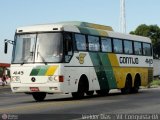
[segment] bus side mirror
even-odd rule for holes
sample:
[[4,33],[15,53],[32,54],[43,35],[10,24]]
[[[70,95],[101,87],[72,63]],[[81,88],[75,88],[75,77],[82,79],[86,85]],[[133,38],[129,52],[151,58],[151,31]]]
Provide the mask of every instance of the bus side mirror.
[[14,41],[6,39],[4,41],[4,53],[7,54],[8,50],[8,43],[12,44],[13,45],[14,45]]
[[8,44],[5,39],[4,51],[5,54],[7,54],[8,50]]

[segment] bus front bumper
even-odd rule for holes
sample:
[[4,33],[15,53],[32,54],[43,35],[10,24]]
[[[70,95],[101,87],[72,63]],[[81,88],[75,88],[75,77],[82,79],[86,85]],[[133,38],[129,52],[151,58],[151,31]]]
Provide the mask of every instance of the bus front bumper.
[[15,83],[11,83],[11,88],[12,92],[17,93],[26,93],[39,92],[54,93],[63,93],[60,89],[60,84],[58,83],[52,83],[38,84],[29,84]]

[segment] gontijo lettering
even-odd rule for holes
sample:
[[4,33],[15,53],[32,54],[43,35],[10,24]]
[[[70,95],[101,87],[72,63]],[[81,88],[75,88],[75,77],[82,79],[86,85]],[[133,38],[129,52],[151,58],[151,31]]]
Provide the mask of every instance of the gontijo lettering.
[[139,62],[138,58],[128,57],[120,57],[119,60],[120,64],[139,64]]

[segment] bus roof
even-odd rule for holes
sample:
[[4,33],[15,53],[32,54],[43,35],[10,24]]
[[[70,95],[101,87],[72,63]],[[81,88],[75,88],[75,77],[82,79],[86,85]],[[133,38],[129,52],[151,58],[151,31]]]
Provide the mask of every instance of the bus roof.
[[112,27],[98,24],[91,23],[78,21],[70,21],[66,22],[62,22],[51,24],[45,24],[29,26],[17,28],[16,33],[20,33],[31,32],[29,33],[35,32],[39,32],[58,31],[65,31],[81,33],[86,34],[101,36],[111,37],[124,39],[140,41],[147,42],[149,42],[150,44],[151,40],[149,38],[135,35],[125,34],[120,33],[116,32],[113,31]]
[[151,43],[151,42],[150,38],[136,35],[126,34],[122,34],[122,33],[107,31],[109,32],[107,32],[109,37],[118,38],[127,40],[131,40],[144,42]]
[[70,21],[66,22],[62,22],[51,24],[42,24],[30,26],[23,27],[17,28],[17,32],[16,30],[17,33],[28,32],[38,32],[42,31],[40,32],[45,31],[61,31],[63,27],[64,28],[65,28],[69,26],[72,27],[74,26],[77,27],[89,28],[103,30],[113,31],[112,27],[98,24],[91,23],[78,21]]

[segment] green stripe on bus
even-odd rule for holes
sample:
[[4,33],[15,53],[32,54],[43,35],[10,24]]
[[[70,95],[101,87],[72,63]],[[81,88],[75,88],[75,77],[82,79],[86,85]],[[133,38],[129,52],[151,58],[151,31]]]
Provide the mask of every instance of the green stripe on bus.
[[98,53],[89,53],[90,55],[91,61],[92,59],[93,66],[96,66],[94,68],[99,82],[100,88],[101,90],[105,90],[108,89],[109,90],[108,80],[107,79],[104,68],[101,61],[100,57]]
[[104,69],[106,75],[109,85],[109,87],[110,89],[117,88],[116,79],[114,74],[113,69],[110,62],[108,55],[109,54],[103,53],[99,53],[99,55],[101,59]]
[[81,33],[87,34],[100,36],[100,32],[99,34],[98,30],[88,28],[82,27],[78,27]]
[[50,66],[43,66],[42,68],[41,66],[40,72],[39,70],[38,76],[44,76],[46,73],[49,67]]
[[30,74],[30,76],[37,76],[41,68],[40,67],[36,67],[34,68],[33,68]]
[[99,83],[101,91],[103,89],[110,89],[117,88],[116,80],[114,74],[113,69],[111,65],[110,61],[107,54],[105,53],[90,53],[90,55],[92,62],[95,67],[94,67]]
[[81,33],[86,34],[100,36],[106,36],[104,37],[108,36],[108,33],[107,32],[103,30],[99,30],[90,28],[82,27],[78,27],[78,29],[79,29]]

